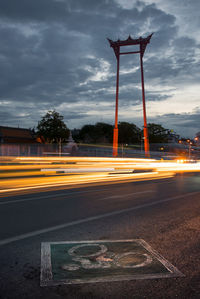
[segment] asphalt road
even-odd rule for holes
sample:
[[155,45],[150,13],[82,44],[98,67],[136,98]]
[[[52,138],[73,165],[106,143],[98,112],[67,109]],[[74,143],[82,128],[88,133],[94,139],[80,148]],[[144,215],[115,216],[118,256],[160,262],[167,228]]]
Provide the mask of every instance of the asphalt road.
[[[30,298],[34,299],[41,298],[155,298],[200,298],[199,278],[200,262],[199,254],[200,244],[199,240],[200,222],[200,175],[179,175],[173,178],[154,181],[137,182],[118,184],[111,184],[73,189],[48,190],[41,192],[35,190],[33,194],[0,197],[0,298]],[[77,285],[66,285],[50,287],[40,287],[40,272],[41,242],[63,241],[100,240],[138,239],[144,239],[149,245],[176,267],[185,275],[185,277],[136,280],[112,282],[89,283]]]

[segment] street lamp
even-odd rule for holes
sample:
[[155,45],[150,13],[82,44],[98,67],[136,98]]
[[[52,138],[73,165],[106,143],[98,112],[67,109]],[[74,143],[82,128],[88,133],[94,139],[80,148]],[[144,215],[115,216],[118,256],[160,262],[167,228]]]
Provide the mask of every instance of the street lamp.
[[192,143],[190,139],[187,139],[188,147],[189,145],[188,151],[188,155],[190,161],[191,155],[191,147]]

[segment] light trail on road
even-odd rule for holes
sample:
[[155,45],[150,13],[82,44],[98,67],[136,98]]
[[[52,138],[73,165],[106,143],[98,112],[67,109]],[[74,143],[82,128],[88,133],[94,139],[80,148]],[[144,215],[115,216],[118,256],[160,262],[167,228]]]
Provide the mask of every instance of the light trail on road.
[[[75,177],[56,177],[46,178],[24,179],[22,181],[18,179],[10,180],[6,180],[2,186],[1,184],[0,194],[8,192],[28,190],[39,189],[53,187],[58,187],[63,186],[65,187],[70,186],[68,187],[78,186],[86,184],[108,183],[118,182],[119,183],[131,181],[135,181],[148,180],[168,178],[174,176],[174,173],[162,173],[153,172],[149,173],[143,173],[128,175],[120,175],[110,176],[106,173],[102,174],[84,175],[82,176],[78,175]],[[46,179],[46,183],[45,180]]]
[[126,158],[84,157],[0,157],[0,180],[1,178],[0,194],[6,194],[7,192],[11,192],[33,190],[48,188],[61,187],[69,188],[75,186],[90,184],[95,184],[119,182],[138,181],[160,179],[173,177],[176,173],[191,172],[200,172],[200,163],[180,163],[180,161],[164,161],[152,159]]

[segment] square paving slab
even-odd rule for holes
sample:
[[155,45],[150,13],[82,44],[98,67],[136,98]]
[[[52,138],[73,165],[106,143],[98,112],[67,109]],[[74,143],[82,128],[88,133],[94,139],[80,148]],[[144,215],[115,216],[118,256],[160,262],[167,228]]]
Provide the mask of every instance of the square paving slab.
[[180,271],[149,246],[143,239],[133,239],[131,240],[105,240],[85,241],[63,242],[48,242],[42,243],[41,250],[41,286],[46,286],[66,284],[85,283],[93,282],[116,281],[139,279],[166,278],[184,276]]

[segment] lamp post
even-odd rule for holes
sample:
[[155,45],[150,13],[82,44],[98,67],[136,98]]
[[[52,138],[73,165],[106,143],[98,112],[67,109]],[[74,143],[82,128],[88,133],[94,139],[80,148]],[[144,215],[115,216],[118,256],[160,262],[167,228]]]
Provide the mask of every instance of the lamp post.
[[[113,134],[113,157],[117,157],[118,155],[118,104],[119,84],[119,69],[120,55],[135,54],[140,54],[141,79],[142,89],[143,114],[144,124],[144,142],[145,156],[149,158],[149,143],[148,132],[146,115],[145,94],[144,83],[143,62],[143,57],[147,44],[150,43],[150,40],[153,34],[152,32],[152,34],[145,38],[141,37],[137,39],[133,39],[130,35],[126,40],[122,40],[113,41],[110,39],[108,39],[110,45],[113,49],[117,60],[117,67],[116,88],[116,94],[115,115],[115,124]],[[139,51],[124,52],[120,52],[120,47],[129,46],[133,46],[135,45],[139,45]]]
[[188,148],[189,146],[188,151],[188,157],[190,161],[191,158],[191,147],[192,143],[190,139],[187,140],[188,144]]

